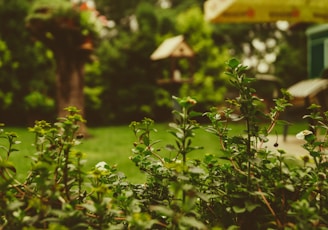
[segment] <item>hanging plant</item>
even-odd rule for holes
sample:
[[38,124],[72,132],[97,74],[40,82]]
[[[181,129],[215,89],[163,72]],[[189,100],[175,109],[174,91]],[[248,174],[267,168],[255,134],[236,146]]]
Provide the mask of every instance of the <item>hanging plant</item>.
[[58,45],[77,50],[79,49],[88,50],[93,50],[94,44],[99,38],[105,34],[106,28],[108,23],[106,18],[100,14],[93,6],[89,6],[86,2],[75,3],[63,0],[54,0],[50,2],[46,0],[39,0],[34,3],[26,20],[27,27],[35,37],[45,43],[49,48],[54,49]]

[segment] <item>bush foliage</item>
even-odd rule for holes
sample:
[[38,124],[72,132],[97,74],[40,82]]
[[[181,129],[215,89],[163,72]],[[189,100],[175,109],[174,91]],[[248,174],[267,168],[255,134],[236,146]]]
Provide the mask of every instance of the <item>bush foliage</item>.
[[[233,58],[228,63],[227,73],[233,86],[239,91],[239,96],[227,101],[228,105],[222,112],[215,109],[203,114],[194,111],[196,100],[190,97],[175,98],[180,106],[174,113],[175,122],[171,123],[169,131],[175,139],[175,143],[168,143],[165,148],[157,148],[158,141],[152,139],[154,121],[146,118],[139,122],[132,122],[130,126],[136,138],[133,147],[131,159],[140,170],[147,174],[147,179],[144,184],[131,184],[123,173],[117,171],[114,166],[101,161],[89,171],[84,168],[85,158],[84,154],[73,147],[80,143],[82,138],[78,133],[79,123],[84,121],[75,108],[68,108],[69,115],[53,124],[38,120],[30,131],[35,134],[35,153],[32,157],[31,169],[23,182],[15,179],[16,168],[10,161],[10,156],[17,150],[17,134],[1,130],[0,137],[7,140],[7,145],[1,145],[0,176],[0,223],[2,229],[327,229],[328,205],[327,163],[326,156],[327,119],[328,113],[320,114],[317,106],[311,106],[311,113],[304,118],[311,120],[311,130],[305,130],[299,133],[297,137],[305,139],[304,147],[310,155],[302,157],[303,165],[297,166],[284,162],[285,151],[275,144],[276,152],[261,148],[262,144],[268,141],[268,135],[278,121],[279,114],[288,106],[289,95],[285,92],[282,98],[275,100],[276,104],[267,114],[262,112],[262,100],[255,96],[255,90],[248,86],[254,79],[243,74],[246,68]],[[189,159],[187,154],[203,147],[193,145],[196,129],[203,129],[216,135],[221,148],[216,153],[200,156],[196,159]],[[237,136],[229,135],[229,124],[236,120],[245,123],[245,131]],[[194,120],[199,116],[206,116],[211,124],[204,127]],[[315,134],[319,129],[324,131],[323,139]],[[262,128],[262,123],[270,125]]]

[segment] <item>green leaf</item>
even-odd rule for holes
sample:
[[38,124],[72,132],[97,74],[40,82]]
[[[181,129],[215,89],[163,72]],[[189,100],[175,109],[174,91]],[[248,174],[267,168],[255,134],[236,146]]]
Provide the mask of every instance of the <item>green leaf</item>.
[[234,69],[234,68],[238,67],[238,66],[240,63],[237,59],[233,58],[228,61],[228,66]]
[[1,161],[0,164],[0,170],[5,169],[11,170],[12,172],[16,173],[16,169],[14,165],[12,165],[14,164],[8,161]]
[[295,190],[294,186],[291,184],[286,184],[284,187],[289,191],[294,192]]
[[20,150],[12,148],[11,150],[10,148],[10,152],[15,152]]
[[195,227],[197,229],[206,229],[206,227],[203,223],[192,217],[187,217],[185,216],[181,218],[181,223],[183,223],[183,224],[188,226]]
[[149,146],[150,142],[149,138],[147,137],[149,136],[144,135],[142,139],[143,139],[143,143],[147,146]]
[[245,207],[233,206],[232,208],[235,213],[240,213],[238,214],[246,212],[246,208]]
[[8,204],[8,209],[13,211],[14,210],[18,209],[19,208],[24,205],[24,203],[17,200],[15,201],[13,201]]
[[190,118],[202,116],[202,113],[201,112],[191,111],[189,114],[189,116]]
[[199,174],[204,174],[205,172],[202,168],[198,167],[191,167],[189,170],[190,173]]
[[255,203],[255,204],[249,201],[246,201],[245,204],[246,209],[248,212],[252,212],[254,210],[258,207],[260,207],[260,205]]
[[150,210],[157,212],[161,214],[169,217],[173,216],[174,212],[174,211],[166,207],[162,206],[150,206]]
[[168,144],[164,147],[169,151],[175,151],[176,150],[175,146],[171,144]]
[[199,192],[198,191],[197,195],[199,198],[206,202],[209,202],[211,198],[212,198],[216,197],[212,195],[212,196]]

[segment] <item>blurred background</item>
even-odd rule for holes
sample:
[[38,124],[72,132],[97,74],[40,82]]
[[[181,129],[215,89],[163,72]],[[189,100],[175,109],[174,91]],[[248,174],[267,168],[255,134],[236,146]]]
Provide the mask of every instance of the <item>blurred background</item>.
[[[308,47],[309,35],[305,32],[317,24],[311,23],[290,23],[283,21],[260,23],[211,23],[204,19],[204,0],[105,0],[83,1],[56,0],[51,3],[57,6],[69,2],[95,10],[101,15],[105,25],[91,47],[86,47],[93,52],[84,66],[84,86],[85,116],[90,126],[122,124],[148,117],[158,121],[167,121],[171,119],[172,95],[181,96],[189,95],[198,100],[198,111],[204,111],[214,106],[220,106],[228,96],[234,95],[229,85],[229,80],[225,74],[225,62],[232,57],[236,57],[249,67],[249,75],[263,74],[277,76],[280,86],[286,88],[300,81],[311,77],[308,70]],[[0,122],[13,126],[30,125],[37,119],[53,120],[57,117],[56,100],[56,57],[51,47],[46,45],[43,41],[32,36],[27,25],[30,18],[43,11],[33,11],[33,5],[41,1],[33,0],[0,0]],[[183,39],[177,41],[182,55],[170,55],[174,52],[172,45],[163,50],[173,49],[163,58],[150,58],[163,42],[181,35]],[[269,84],[263,84],[257,87],[259,93],[272,94]],[[190,55],[183,55],[184,49],[190,49]],[[48,9],[46,13],[51,15],[53,11]]]

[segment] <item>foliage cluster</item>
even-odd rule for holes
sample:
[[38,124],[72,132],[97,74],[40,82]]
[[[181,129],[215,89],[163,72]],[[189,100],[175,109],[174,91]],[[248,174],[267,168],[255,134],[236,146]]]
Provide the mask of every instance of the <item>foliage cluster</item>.
[[[2,121],[11,124],[21,124],[33,119],[29,112],[30,104],[24,102],[25,97],[33,97],[31,95],[37,92],[45,98],[49,97],[54,98],[54,89],[48,86],[54,85],[54,79],[53,58],[52,53],[48,50],[39,42],[34,42],[26,29],[24,21],[31,2],[15,0],[16,1],[0,1],[0,21],[4,22],[0,28],[0,59],[2,64],[0,66],[0,82],[1,86],[0,91],[0,106]],[[43,119],[47,119],[51,118],[54,111],[54,106],[51,108],[42,111]],[[14,114],[21,114],[21,116],[17,116]],[[44,108],[44,104],[40,107]]]
[[89,6],[86,2],[80,2],[74,3],[69,1],[55,0],[50,3],[47,1],[39,0],[34,2],[26,19],[27,28],[32,32],[33,36],[37,37],[53,50],[56,43],[64,38],[65,39],[68,33],[71,39],[63,40],[66,44],[61,44],[62,46],[66,46],[74,50],[85,42],[95,43],[93,42],[102,36],[107,25],[107,19],[96,11],[94,7]]
[[[131,159],[140,170],[147,174],[147,179],[144,184],[131,184],[124,175],[116,170],[115,166],[100,161],[91,171],[84,170],[85,155],[73,147],[82,141],[78,131],[78,123],[85,122],[75,108],[68,108],[69,115],[52,125],[44,121],[37,121],[30,131],[35,133],[35,155],[31,156],[33,161],[30,172],[24,182],[15,180],[15,167],[10,162],[10,156],[16,151],[18,142],[16,134],[1,130],[0,137],[8,140],[8,145],[1,146],[0,176],[0,204],[1,228],[6,229],[242,229],[327,229],[328,202],[327,165],[326,153],[327,121],[328,113],[320,114],[317,106],[312,106],[313,112],[304,118],[311,120],[311,129],[300,132],[299,136],[305,139],[304,147],[310,155],[302,157],[302,165],[289,164],[284,160],[285,152],[276,144],[277,152],[261,148],[272,128],[278,121],[278,116],[288,104],[289,94],[275,100],[275,105],[268,114],[262,112],[261,99],[254,95],[256,91],[249,86],[254,79],[244,75],[245,68],[235,58],[228,62],[227,73],[232,84],[239,91],[239,96],[227,101],[229,106],[222,111],[214,109],[204,114],[212,123],[204,128],[194,120],[200,113],[193,111],[197,102],[192,97],[176,98],[181,108],[174,111],[175,122],[171,123],[169,131],[175,139],[175,143],[170,143],[164,148],[157,148],[159,141],[152,138],[154,120],[146,118],[139,122],[132,122],[130,126],[136,138]],[[221,148],[215,153],[190,159],[188,154],[201,148],[193,145],[195,130],[202,128],[216,136]],[[229,136],[229,124],[237,119],[245,124],[245,131],[240,135]],[[324,130],[324,140],[314,134],[319,130]],[[260,126],[266,118],[270,121],[268,127]],[[237,117],[232,114],[237,113]]]

